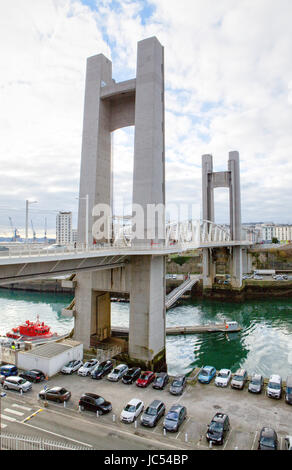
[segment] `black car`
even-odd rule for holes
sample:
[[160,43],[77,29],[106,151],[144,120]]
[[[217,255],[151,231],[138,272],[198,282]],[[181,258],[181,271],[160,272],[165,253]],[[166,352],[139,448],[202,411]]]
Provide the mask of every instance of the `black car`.
[[180,429],[179,428],[183,422],[186,418],[187,414],[187,410],[186,407],[178,404],[172,406],[167,414],[164,419],[163,428],[168,431],[172,432],[176,432]]
[[272,428],[268,427],[263,427],[261,430],[258,443],[258,450],[277,450],[278,446],[278,440],[276,432]]
[[106,360],[108,361],[101,362],[91,373],[91,378],[94,379],[101,379],[113,369],[113,362],[110,360]]
[[45,380],[45,374],[41,371],[37,369],[32,369],[34,370],[28,370],[23,372],[19,374],[19,376],[31,382],[37,383],[42,381]]
[[141,417],[141,424],[148,427],[155,427],[159,420],[165,413],[165,406],[163,402],[159,400],[153,400],[153,401],[146,409]]
[[132,367],[134,368],[130,368],[127,373],[123,376],[122,381],[125,384],[131,384],[137,380],[140,376],[141,372],[141,368],[139,367]]
[[112,406],[110,402],[107,401],[102,397],[98,395],[91,393],[85,393],[80,397],[79,404],[81,410],[87,410],[91,411],[98,412],[99,415],[108,413],[112,410]]
[[230,423],[228,415],[221,413],[216,413],[211,422],[209,426],[207,431],[206,438],[208,442],[213,441],[211,442],[215,444],[219,444],[223,445],[224,439],[230,428]]
[[167,373],[163,372],[158,374],[157,374],[152,386],[154,389],[163,390],[169,381],[169,377]]

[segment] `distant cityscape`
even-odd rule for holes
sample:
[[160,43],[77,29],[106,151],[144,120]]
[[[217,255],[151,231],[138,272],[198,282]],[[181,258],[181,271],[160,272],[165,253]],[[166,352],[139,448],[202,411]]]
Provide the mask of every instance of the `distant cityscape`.
[[[254,223],[243,223],[241,227],[252,243],[275,243],[286,244],[292,242],[292,224],[276,224],[272,222],[258,222]],[[27,239],[28,243],[56,243],[60,245],[68,245],[77,242],[77,229],[72,227],[72,211],[60,211],[56,216],[56,238],[44,236],[39,238],[33,231],[33,237]],[[7,236],[0,236],[0,242],[17,242],[24,243],[26,239],[20,236],[18,230],[11,227],[11,237]],[[226,224],[220,224],[224,227],[228,228],[230,226]]]

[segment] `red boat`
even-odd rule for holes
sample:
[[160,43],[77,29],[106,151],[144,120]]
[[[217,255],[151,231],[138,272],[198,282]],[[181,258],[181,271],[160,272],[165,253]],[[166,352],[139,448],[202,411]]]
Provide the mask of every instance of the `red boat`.
[[45,340],[49,340],[58,337],[58,334],[50,332],[50,327],[39,321],[39,317],[37,315],[37,319],[34,323],[28,320],[23,324],[17,327],[12,329],[10,332],[6,333],[6,336],[17,341],[28,341]]

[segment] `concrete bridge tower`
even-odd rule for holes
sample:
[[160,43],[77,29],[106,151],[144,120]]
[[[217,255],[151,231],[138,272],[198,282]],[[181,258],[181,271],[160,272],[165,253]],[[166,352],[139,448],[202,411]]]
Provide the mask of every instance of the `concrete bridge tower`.
[[[112,207],[112,171],[111,134],[115,129],[135,125],[133,188],[133,205],[138,204],[144,209],[150,204],[165,204],[164,81],[164,50],[157,38],[153,37],[138,42],[136,79],[116,83],[112,78],[112,62],[101,54],[88,58],[87,63],[82,146],[78,223],[78,243],[85,243],[88,236],[90,246],[93,242],[92,232],[93,218],[89,216],[88,234],[85,233],[86,208],[85,199],[88,194],[89,215],[97,204],[106,204]],[[110,314],[110,291],[128,291],[130,296],[129,357],[144,366],[157,369],[165,363],[165,257],[149,255],[131,256],[130,264],[118,271],[113,269],[101,272],[88,272],[77,275],[76,299],[75,338],[83,342],[85,347],[89,347],[93,335],[99,340],[105,339],[111,335]],[[145,215],[144,236],[133,241],[137,246],[159,242],[157,234],[152,241],[147,239],[149,224]]]
[[[229,152],[228,171],[218,172],[213,172],[213,159],[212,155],[202,155],[202,191],[203,219],[214,223],[214,189],[220,187],[225,187],[229,188],[230,226],[230,230],[231,240],[237,241],[241,241],[241,208],[240,185],[240,178],[239,155],[237,151]],[[212,288],[216,272],[216,254],[214,257],[215,248],[203,248],[203,288]],[[236,288],[241,287],[242,283],[242,248],[239,246],[233,246],[230,250],[230,263],[231,285]]]

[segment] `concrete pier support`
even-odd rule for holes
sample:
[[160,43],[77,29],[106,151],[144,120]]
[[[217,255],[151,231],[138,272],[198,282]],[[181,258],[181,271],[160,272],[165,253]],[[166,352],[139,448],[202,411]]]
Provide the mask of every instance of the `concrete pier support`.
[[129,342],[129,353],[130,359],[139,364],[145,369],[159,370],[166,367],[165,350],[165,299],[163,294],[165,291],[165,259],[161,256],[136,256],[131,263],[132,271],[132,275],[130,295],[130,319]]
[[90,341],[92,336],[95,336],[96,340],[101,341],[107,338],[111,335],[111,309],[110,296],[109,292],[96,291],[91,288],[94,274],[90,272],[82,274],[79,278],[75,292],[76,306],[76,314],[74,332],[74,339],[77,339],[83,343],[85,349],[90,348]]

